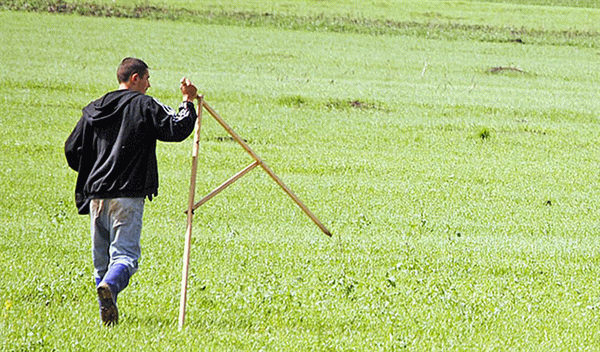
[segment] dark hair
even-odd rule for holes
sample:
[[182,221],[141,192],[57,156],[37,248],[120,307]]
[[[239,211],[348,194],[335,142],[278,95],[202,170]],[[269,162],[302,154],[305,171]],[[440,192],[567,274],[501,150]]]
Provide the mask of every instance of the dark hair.
[[148,67],[146,63],[139,59],[130,57],[126,57],[128,58],[123,59],[117,70],[117,76],[119,83],[123,83],[128,81],[133,74],[136,73],[142,78],[148,71]]

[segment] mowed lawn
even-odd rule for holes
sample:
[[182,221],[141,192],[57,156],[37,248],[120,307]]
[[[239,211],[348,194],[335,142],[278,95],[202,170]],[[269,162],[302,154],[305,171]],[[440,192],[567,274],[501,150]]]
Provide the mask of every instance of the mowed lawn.
[[[176,9],[207,10],[208,4],[156,1],[145,4],[179,13],[174,19],[86,17],[76,15],[0,11],[0,138],[0,349],[9,351],[184,350],[363,350],[596,350],[600,343],[600,262],[598,166],[600,159],[600,40],[597,5],[521,1],[507,4],[470,1],[373,3],[353,12],[350,2],[248,2],[215,2],[214,18],[204,12],[180,13]],[[88,217],[76,215],[73,192],[76,174],[67,168],[62,145],[88,102],[117,87],[115,70],[122,57],[139,56],[151,66],[151,89],[147,93],[174,107],[179,103],[178,81],[184,75],[196,83],[207,100],[330,229],[334,237],[326,237],[259,167],[196,211],[186,327],[178,332],[177,321],[192,140],[158,145],[160,183],[159,196],[145,207],[141,269],[120,297],[121,324],[108,330],[100,324],[93,284]],[[205,112],[201,136],[197,199],[253,161]],[[122,6],[124,2],[99,2],[107,6]]]

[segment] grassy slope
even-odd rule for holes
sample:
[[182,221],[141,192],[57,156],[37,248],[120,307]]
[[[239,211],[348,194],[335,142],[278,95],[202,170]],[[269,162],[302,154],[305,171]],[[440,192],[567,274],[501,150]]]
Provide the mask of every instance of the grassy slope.
[[212,13],[213,17],[223,12],[229,15],[234,14],[254,15],[289,16],[302,18],[308,16],[323,16],[327,18],[348,19],[365,19],[415,23],[441,24],[456,23],[466,25],[505,27],[515,30],[522,28],[532,30],[569,31],[573,30],[599,32],[600,24],[597,20],[600,9],[600,4],[595,1],[557,1],[553,0],[507,1],[484,2],[471,0],[467,1],[406,0],[384,1],[338,0],[334,1],[306,0],[295,0],[252,2],[236,0],[199,1],[181,0],[166,1],[162,0],[148,0],[134,3],[126,0],[100,0],[91,2],[83,0],[2,0],[0,4],[29,8],[37,6],[44,7],[52,7],[45,4],[76,4],[80,6],[91,3],[111,7],[136,7],[146,9],[153,8],[186,9],[203,14],[195,17],[204,17],[204,13]]
[[347,15],[351,17],[382,18],[399,21],[435,22],[454,22],[466,24],[525,27],[525,28],[568,29],[576,28],[590,30],[598,30],[597,11],[600,5],[596,4],[590,8],[569,8],[530,6],[529,2],[510,1],[494,3],[475,1],[433,1],[429,0],[371,1],[349,0],[329,1],[325,2],[317,0],[291,1],[267,1],[250,5],[243,1],[219,1],[206,3],[181,0],[173,2],[154,0],[147,3],[166,5],[171,4],[193,9],[224,10],[252,10],[258,12],[283,13],[291,13],[299,15],[312,15],[316,14],[335,15]]
[[[598,192],[594,184],[598,159],[597,49],[424,39],[419,37],[372,36],[199,25],[161,21],[100,19],[2,12],[2,70],[0,89],[2,105],[14,114],[0,118],[0,179],[6,196],[0,199],[3,267],[1,333],[2,348],[94,350],[107,337],[115,350],[137,345],[156,350],[206,348],[272,349],[367,350],[406,347],[417,349],[524,349],[535,345],[547,350],[585,348],[597,344],[598,266],[597,246]],[[202,208],[197,223],[187,331],[179,334],[175,328],[183,219],[180,207],[185,203],[189,163],[189,144],[160,145],[161,196],[147,207],[143,267],[122,299],[124,324],[108,332],[98,326],[90,280],[86,218],[76,216],[70,200],[74,174],[65,168],[60,146],[79,115],[79,109],[91,99],[114,87],[114,65],[125,55],[141,56],[153,66],[153,94],[168,103],[176,103],[174,84],[184,73],[199,83],[210,101],[335,232],[335,240],[326,239],[267,178],[257,171]],[[200,193],[206,192],[249,162],[235,145],[219,140],[225,134],[209,121],[203,132]],[[486,72],[493,66],[520,66],[527,74]],[[186,57],[178,54],[181,47],[199,48]],[[354,109],[347,101],[364,101],[365,109]]]

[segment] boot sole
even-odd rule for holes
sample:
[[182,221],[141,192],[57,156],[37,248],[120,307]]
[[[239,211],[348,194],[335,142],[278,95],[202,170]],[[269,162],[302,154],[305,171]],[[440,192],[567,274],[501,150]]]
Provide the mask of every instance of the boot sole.
[[100,304],[100,310],[101,318],[105,326],[110,326],[118,324],[118,310],[116,305],[113,299],[112,293],[109,286],[105,284],[101,284],[97,289],[98,297]]

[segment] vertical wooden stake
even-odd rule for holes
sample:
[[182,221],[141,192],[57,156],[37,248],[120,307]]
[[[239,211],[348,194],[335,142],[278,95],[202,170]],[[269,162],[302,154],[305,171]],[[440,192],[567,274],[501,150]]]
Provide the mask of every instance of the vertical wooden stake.
[[179,330],[182,330],[185,320],[189,266],[191,246],[193,211],[197,171],[197,163],[199,147],[199,139],[202,120],[203,102],[203,97],[201,94],[198,98],[198,115],[194,135],[192,157],[192,167],[190,185],[188,204],[186,236],[184,249],[182,277],[179,318]]

